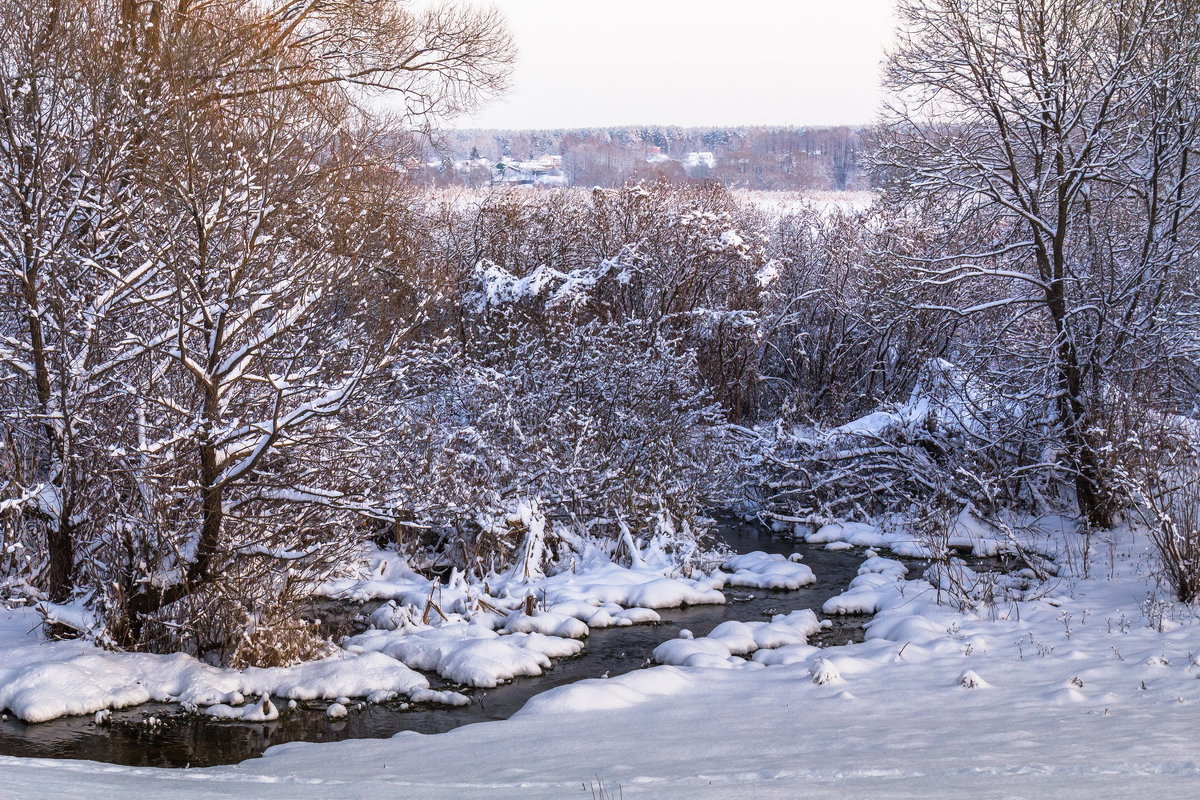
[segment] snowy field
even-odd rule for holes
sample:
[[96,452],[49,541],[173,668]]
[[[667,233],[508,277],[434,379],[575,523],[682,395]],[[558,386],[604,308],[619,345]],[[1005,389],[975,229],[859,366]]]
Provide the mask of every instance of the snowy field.
[[[869,209],[877,200],[877,193],[869,190],[827,190],[777,191],[736,188],[729,190],[735,199],[754,208],[777,215],[812,211],[852,213]],[[526,186],[502,186],[483,189],[471,189],[459,187],[442,188],[431,191],[428,197],[429,208],[441,206],[463,210],[468,209],[484,200],[511,193],[518,197],[531,190]],[[587,186],[555,187],[556,191],[570,194],[581,199],[590,197],[594,189]]]
[[770,191],[743,189],[737,189],[732,191],[736,198],[762,210],[779,215],[813,210],[823,212],[840,212],[851,213],[866,210],[875,202],[876,192],[861,190],[842,190]]
[[391,739],[284,745],[242,765],[196,770],[141,769],[86,762],[1,758],[0,776],[6,797],[234,797],[588,798],[593,797],[1065,797],[1192,796],[1200,782],[1195,732],[1200,716],[1200,630],[1193,610],[1166,603],[1149,575],[1151,564],[1143,542],[1123,533],[1092,548],[1089,578],[1061,577],[1023,601],[1002,601],[966,612],[936,603],[937,590],[884,555],[867,558],[853,588],[826,608],[881,607],[862,644],[818,650],[802,642],[816,620],[805,613],[670,643],[658,658],[681,661],[701,651],[700,666],[660,666],[605,680],[589,680],[545,692],[511,720],[472,725],[439,735],[402,734]]

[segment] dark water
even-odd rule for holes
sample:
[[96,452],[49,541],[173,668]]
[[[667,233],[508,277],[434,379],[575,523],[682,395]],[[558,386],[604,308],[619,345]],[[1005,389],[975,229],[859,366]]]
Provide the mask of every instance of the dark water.
[[[860,550],[827,551],[773,535],[757,524],[727,523],[720,527],[721,538],[736,552],[801,553],[818,578],[816,584],[797,591],[769,591],[726,588],[726,605],[658,610],[663,620],[660,624],[592,630],[581,655],[556,662],[554,668],[541,676],[519,679],[498,688],[467,691],[473,704],[457,708],[414,705],[402,711],[397,704],[351,706],[348,717],[330,721],[324,714],[328,701],[302,705],[291,711],[285,710],[286,701],[279,702],[281,719],[266,723],[222,722],[205,716],[182,714],[176,705],[147,705],[112,713],[109,725],[97,726],[90,717],[71,717],[30,725],[11,718],[0,723],[0,755],[73,758],[140,766],[176,767],[230,764],[260,755],[267,747],[292,741],[328,742],[351,738],[387,738],[403,730],[437,734],[473,722],[509,718],[532,696],[555,686],[642,668],[657,644],[676,637],[683,627],[702,637],[723,621],[768,619],[772,614],[807,608],[818,611],[826,599],[845,590],[864,558]],[[833,618],[834,626],[812,638],[812,644],[831,645],[860,640],[866,617]],[[435,675],[430,678],[435,688],[444,684]]]

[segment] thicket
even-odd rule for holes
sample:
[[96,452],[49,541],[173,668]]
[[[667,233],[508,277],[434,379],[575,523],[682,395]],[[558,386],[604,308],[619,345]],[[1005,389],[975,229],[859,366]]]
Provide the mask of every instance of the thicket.
[[[895,513],[938,534],[964,507],[1004,525],[1004,511],[1079,510],[1093,528],[1135,512],[1152,528],[1178,595],[1195,598],[1196,209],[1198,39],[1183,0],[1058,4],[1026,39],[984,36],[1037,79],[1032,88],[963,84],[979,51],[954,45],[1009,28],[1007,12],[1046,10],[1033,0],[915,3],[891,75],[899,97],[955,96],[943,121],[896,112],[878,134],[878,179],[888,187],[869,208],[756,205],[715,184],[636,182],[617,189],[427,193],[410,184],[390,121],[376,119],[360,105],[364,89],[404,92],[416,117],[451,111],[504,81],[509,44],[490,15],[438,7],[422,15],[393,2],[162,5],[40,2],[3,5],[0,162],[0,573],[10,597],[45,599],[48,621],[118,647],[189,651],[237,665],[314,656],[324,647],[296,621],[296,611],[319,583],[355,565],[371,542],[397,547],[430,570],[538,575],[590,542],[631,561],[648,541],[686,562],[714,509],[733,505],[791,523]],[[1089,65],[1085,82],[1036,71],[1051,44]]]

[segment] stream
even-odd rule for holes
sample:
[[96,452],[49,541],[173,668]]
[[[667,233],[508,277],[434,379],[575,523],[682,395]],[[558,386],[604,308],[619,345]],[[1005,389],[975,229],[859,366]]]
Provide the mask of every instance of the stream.
[[[592,630],[580,655],[558,661],[541,676],[521,678],[496,688],[464,690],[472,699],[470,706],[450,707],[415,704],[401,710],[400,704],[352,704],[346,718],[331,720],[324,713],[329,701],[304,702],[289,712],[283,704],[279,720],[263,723],[227,722],[203,715],[182,713],[175,704],[149,704],[112,712],[107,725],[97,725],[91,716],[68,717],[31,725],[10,717],[0,722],[0,755],[84,759],[135,766],[168,767],[198,767],[235,763],[261,755],[267,747],[293,741],[327,742],[353,738],[386,738],[402,731],[438,734],[469,723],[510,718],[530,697],[554,687],[584,679],[624,673],[643,667],[654,648],[687,628],[699,638],[726,620],[767,620],[773,614],[808,608],[818,612],[826,599],[845,590],[863,561],[861,550],[828,550],[772,534],[760,524],[724,521],[717,536],[738,554],[758,550],[786,555],[799,552],[818,580],[812,585],[792,592],[725,587],[726,604],[659,610],[662,623]],[[812,645],[828,646],[861,640],[866,617],[837,617],[832,626],[811,638]],[[438,676],[430,675],[434,689],[448,686]]]

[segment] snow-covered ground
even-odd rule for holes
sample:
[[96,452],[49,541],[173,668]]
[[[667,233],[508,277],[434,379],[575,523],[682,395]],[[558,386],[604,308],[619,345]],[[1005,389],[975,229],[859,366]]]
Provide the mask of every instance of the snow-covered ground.
[[[751,553],[731,558],[724,567],[689,578],[678,575],[679,565],[652,543],[639,547],[629,540],[630,565],[614,564],[611,551],[585,546],[570,567],[548,577],[520,569],[471,583],[456,573],[446,583],[421,576],[392,551],[377,551],[367,559],[363,576],[334,582],[322,588],[327,595],[359,600],[388,599],[370,615],[370,630],[345,640],[324,660],[283,668],[220,669],[186,655],[108,652],[89,641],[45,641],[38,608],[0,609],[0,708],[27,722],[41,722],[65,715],[89,714],[152,702],[165,702],[223,717],[262,721],[278,715],[268,698],[299,701],[324,699],[340,705],[352,697],[379,703],[397,699],[460,706],[469,700],[459,692],[433,690],[422,671],[436,673],[456,686],[490,688],[518,677],[540,675],[557,659],[579,654],[591,629],[659,621],[655,609],[726,602],[721,589],[727,581],[739,586],[795,588],[815,580],[809,567],[777,555]],[[54,606],[47,613],[81,615],[79,608]]]
[[737,197],[765,211],[780,215],[812,210],[825,213],[836,212],[852,213],[869,209],[877,198],[873,191],[846,190],[764,191],[760,190],[738,189],[732,192]]
[[[939,593],[929,582],[905,574],[886,555],[867,558],[857,585],[832,604],[870,603],[881,609],[862,644],[819,650],[801,642],[815,618],[802,613],[756,626],[716,631],[710,636],[734,658],[757,668],[715,669],[703,666],[660,666],[605,680],[588,680],[537,695],[513,720],[472,725],[434,736],[406,733],[387,740],[285,745],[241,765],[198,770],[155,770],[82,762],[1,758],[0,783],[6,796],[108,798],[138,793],[148,797],[369,797],[473,798],[654,797],[1071,797],[1191,796],[1200,782],[1195,734],[1200,715],[1200,631],[1195,610],[1168,603],[1151,577],[1145,545],[1130,534],[1114,534],[1112,540],[1092,542],[1088,576],[1061,577],[1022,600],[1002,600],[964,611],[936,602]],[[698,639],[680,638],[672,649],[694,652]],[[1070,560],[1080,574],[1085,560],[1076,553]]]

